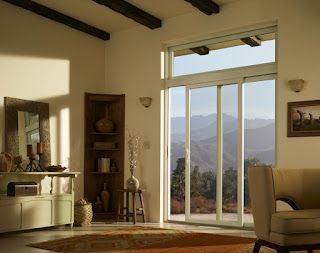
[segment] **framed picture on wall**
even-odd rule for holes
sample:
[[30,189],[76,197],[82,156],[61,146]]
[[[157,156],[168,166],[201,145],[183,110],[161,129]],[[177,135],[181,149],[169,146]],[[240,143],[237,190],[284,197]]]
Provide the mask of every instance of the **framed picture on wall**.
[[288,102],[288,121],[287,136],[290,137],[318,136],[320,136],[320,100],[314,100],[310,101]]

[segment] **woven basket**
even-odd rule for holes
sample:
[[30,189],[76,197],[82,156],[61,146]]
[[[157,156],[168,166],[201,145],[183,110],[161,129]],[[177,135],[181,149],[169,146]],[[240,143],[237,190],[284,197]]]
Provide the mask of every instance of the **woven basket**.
[[89,204],[83,205],[75,205],[74,210],[74,225],[79,226],[85,226],[90,225],[93,217],[92,206],[90,202]]

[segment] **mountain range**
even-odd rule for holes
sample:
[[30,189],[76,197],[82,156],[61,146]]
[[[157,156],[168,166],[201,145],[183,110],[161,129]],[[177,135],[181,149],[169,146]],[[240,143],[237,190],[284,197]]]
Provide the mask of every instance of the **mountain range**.
[[[216,134],[216,114],[212,114],[205,116],[191,116],[191,168],[198,166],[201,171],[206,171],[210,169],[215,169],[217,139]],[[261,162],[274,165],[275,129],[274,119],[244,119],[244,154],[245,158],[257,158]],[[235,168],[237,161],[237,118],[224,114],[223,117],[223,127],[224,131],[223,138],[223,169]],[[171,118],[171,170],[175,169],[177,159],[185,156],[185,119],[182,117]]]

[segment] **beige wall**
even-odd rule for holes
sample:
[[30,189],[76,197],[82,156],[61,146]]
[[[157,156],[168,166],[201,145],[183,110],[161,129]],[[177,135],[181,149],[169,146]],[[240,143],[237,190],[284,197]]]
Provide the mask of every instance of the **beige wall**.
[[[209,17],[197,12],[164,21],[162,29],[150,30],[141,26],[128,30],[112,34],[112,39],[106,46],[106,80],[108,92],[121,93],[126,93],[126,124],[128,129],[140,132],[151,144],[150,149],[143,151],[143,156],[141,160],[141,169],[136,174],[147,191],[147,207],[151,221],[161,221],[161,196],[163,189],[159,179],[162,172],[160,166],[160,109],[160,92],[163,86],[163,82],[160,78],[160,53],[164,44],[170,42],[194,39],[210,35],[214,36],[222,32],[231,32],[244,27],[269,22],[277,21],[279,34],[278,41],[278,66],[277,95],[277,161],[279,167],[320,167],[320,160],[318,155],[319,137],[297,138],[286,138],[286,105],[288,101],[319,99],[320,89],[319,81],[320,57],[320,35],[319,28],[320,20],[318,0],[240,0],[222,7],[220,14]],[[285,81],[301,77],[307,81],[307,88],[300,93],[294,93],[287,88]],[[139,96],[151,96],[154,100],[152,106],[146,110],[138,103]]]
[[[0,101],[0,145],[4,150],[4,125],[3,96],[9,96],[24,99],[48,102],[50,106],[50,116],[52,163],[57,164],[69,165],[72,171],[83,171],[83,141],[84,125],[83,121],[84,97],[84,91],[97,92],[103,92],[105,75],[105,43],[90,36],[36,15],[22,9],[0,1],[0,92],[1,96]],[[76,182],[75,189],[77,198],[83,195],[83,179],[81,175]]]

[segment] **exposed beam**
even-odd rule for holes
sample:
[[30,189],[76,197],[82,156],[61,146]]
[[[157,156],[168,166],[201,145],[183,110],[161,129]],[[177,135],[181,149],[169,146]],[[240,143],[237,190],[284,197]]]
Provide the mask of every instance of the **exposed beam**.
[[204,46],[200,46],[200,47],[191,48],[189,49],[195,53],[199,54],[200,55],[205,55],[209,54],[209,50],[210,51],[208,47]]
[[39,15],[68,26],[72,28],[88,34],[103,40],[110,40],[110,34],[102,30],[85,23],[81,21],[66,15],[57,11],[35,2],[31,0],[2,0],[14,5],[30,11]]
[[248,45],[252,47],[261,46],[261,39],[256,36],[251,37],[243,38],[242,37],[241,41]]
[[185,0],[185,1],[190,3],[195,7],[199,9],[199,10],[207,15],[211,15],[215,13],[219,13],[220,12],[220,8],[218,4],[217,4],[211,0]]
[[108,7],[114,11],[115,11],[139,23],[152,29],[160,28],[162,24],[161,20],[148,13],[137,7],[123,0],[92,0],[97,3]]

